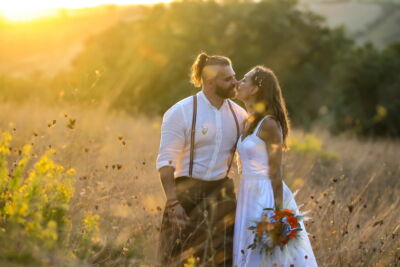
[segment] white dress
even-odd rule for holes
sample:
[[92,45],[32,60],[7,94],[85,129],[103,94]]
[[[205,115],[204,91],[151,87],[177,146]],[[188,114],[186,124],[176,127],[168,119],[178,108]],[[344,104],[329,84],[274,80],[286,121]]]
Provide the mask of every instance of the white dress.
[[[288,267],[292,266],[301,267],[309,267],[318,266],[303,222],[302,220],[300,223],[303,230],[298,232],[299,236],[291,246],[285,246],[283,250],[279,248],[275,248],[271,254],[260,253],[258,249],[249,249],[248,246],[253,243],[254,235],[248,227],[254,225],[254,221],[259,221],[264,208],[274,208],[274,196],[271,181],[268,176],[268,156],[265,144],[256,134],[263,120],[261,120],[252,134],[247,136],[243,141],[241,136],[238,142],[237,149],[239,153],[242,169],[242,177],[238,193],[234,235],[233,265],[239,267],[254,267],[263,266],[267,267],[271,266]],[[297,214],[299,210],[294,197],[295,196],[283,181],[283,208],[291,209]]]

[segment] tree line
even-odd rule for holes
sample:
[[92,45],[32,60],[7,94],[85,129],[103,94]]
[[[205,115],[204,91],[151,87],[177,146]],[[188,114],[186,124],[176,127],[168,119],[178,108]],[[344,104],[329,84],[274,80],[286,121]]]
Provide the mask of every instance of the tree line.
[[[161,114],[177,100],[195,93],[197,89],[189,84],[189,69],[198,52],[204,51],[210,54],[222,54],[231,57],[238,79],[254,65],[263,64],[273,69],[279,78],[293,124],[308,128],[316,121],[322,121],[328,124],[332,131],[338,133],[345,131],[368,136],[400,136],[400,100],[400,53],[400,44],[394,44],[383,50],[378,50],[369,44],[360,47],[346,37],[342,28],[329,29],[321,17],[308,11],[299,10],[295,0],[239,1],[203,1],[193,0],[154,5],[141,10],[141,14],[130,21],[124,21],[93,37],[86,43],[85,48],[75,59],[70,70],[61,73],[45,83],[40,80],[40,85],[45,84],[49,92],[63,92],[63,100],[82,103],[97,103],[107,99],[111,104],[111,108],[122,109],[132,113]],[[0,79],[0,90],[4,90],[10,84],[22,91],[27,82],[4,77]],[[49,98],[59,97],[50,93]]]

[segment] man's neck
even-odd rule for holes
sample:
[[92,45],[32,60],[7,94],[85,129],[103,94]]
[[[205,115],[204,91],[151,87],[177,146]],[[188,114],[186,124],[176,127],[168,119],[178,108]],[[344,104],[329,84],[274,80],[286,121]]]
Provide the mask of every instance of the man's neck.
[[215,94],[209,92],[203,88],[202,90],[204,94],[211,104],[218,109],[220,109],[220,108],[224,102],[225,99],[222,98]]

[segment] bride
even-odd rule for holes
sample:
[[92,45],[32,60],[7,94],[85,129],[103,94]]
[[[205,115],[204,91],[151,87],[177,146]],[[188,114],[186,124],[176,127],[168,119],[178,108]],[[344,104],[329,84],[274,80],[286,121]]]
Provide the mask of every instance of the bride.
[[234,238],[234,266],[241,267],[272,266],[287,267],[292,266],[303,267],[318,266],[303,222],[300,220],[300,225],[303,230],[298,232],[298,235],[291,245],[284,246],[283,249],[275,247],[271,253],[260,253],[260,250],[248,248],[254,241],[254,233],[248,229],[255,221],[260,220],[264,208],[291,209],[297,214],[300,212],[294,199],[294,195],[282,179],[282,152],[288,148],[286,143],[289,132],[289,121],[282,93],[277,78],[271,70],[263,66],[256,66],[239,81],[237,98],[243,101],[250,115],[245,124],[244,131],[238,141],[237,149],[239,153],[242,169],[242,177],[238,194]]

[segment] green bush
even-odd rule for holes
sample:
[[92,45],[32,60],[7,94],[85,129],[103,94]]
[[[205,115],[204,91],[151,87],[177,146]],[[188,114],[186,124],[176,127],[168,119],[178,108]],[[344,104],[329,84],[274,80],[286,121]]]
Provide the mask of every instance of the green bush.
[[53,162],[50,157],[56,152],[51,149],[35,163],[32,169],[26,172],[26,168],[31,159],[31,145],[24,145],[21,157],[13,171],[9,171],[7,157],[10,152],[9,143],[12,135],[4,132],[0,144],[0,209],[1,213],[0,222],[0,259],[5,260],[28,262],[39,261],[44,252],[52,251],[63,244],[70,227],[70,222],[67,217],[70,200],[73,194],[73,181],[74,173],[73,169],[66,170],[61,166]]
[[[232,58],[238,79],[243,76],[253,65],[264,64],[275,70],[282,84],[289,110],[295,123],[310,124],[318,115],[319,107],[326,102],[324,89],[331,67],[339,54],[352,43],[344,37],[342,30],[331,30],[324,26],[322,18],[314,14],[300,11],[294,0],[270,0],[257,2],[247,1],[226,1],[222,5],[212,1],[191,1],[175,2],[168,5],[160,4],[143,10],[136,21],[121,23],[89,40],[84,50],[75,60],[71,72],[60,74],[55,81],[65,80],[71,85],[66,92],[65,99],[76,99],[80,101],[107,96],[113,103],[116,108],[153,114],[160,114],[180,99],[194,93],[195,89],[189,83],[189,69],[197,54],[203,50],[210,54],[222,54]],[[53,87],[63,86],[63,83],[55,83]]]
[[335,163],[339,159],[338,155],[332,152],[329,152],[323,149],[322,142],[316,137],[312,135],[308,134],[302,139],[298,139],[292,136],[289,140],[289,148],[291,153],[295,153],[306,157],[310,159],[317,160],[324,164],[331,164]]
[[12,137],[9,133],[2,133],[0,141],[0,262],[13,262],[43,265],[49,265],[55,254],[62,255],[60,261],[81,259],[86,260],[95,253],[94,249],[100,243],[98,230],[99,216],[87,213],[82,220],[82,235],[78,236],[76,248],[71,243],[72,225],[67,216],[74,190],[73,186],[75,174],[75,169],[66,169],[52,160],[52,156],[56,151],[49,150],[30,168],[32,147],[28,144],[22,148],[21,157],[14,166],[13,170],[9,170],[10,144]]
[[380,52],[370,45],[355,49],[345,54],[333,70],[332,77],[332,94],[334,97],[332,101],[331,106],[334,117],[334,122],[331,129],[336,132],[350,131],[358,135],[371,136],[400,136],[400,116],[398,115],[400,111],[400,43]]

